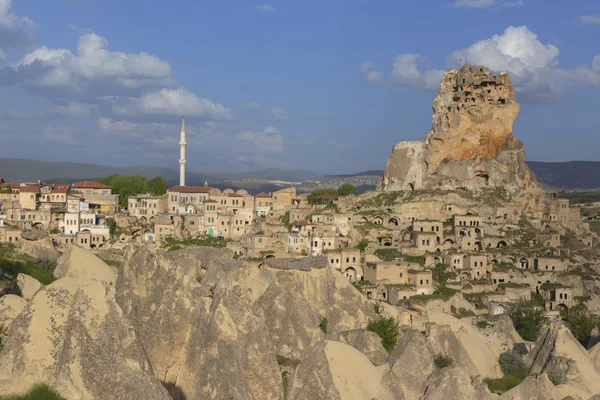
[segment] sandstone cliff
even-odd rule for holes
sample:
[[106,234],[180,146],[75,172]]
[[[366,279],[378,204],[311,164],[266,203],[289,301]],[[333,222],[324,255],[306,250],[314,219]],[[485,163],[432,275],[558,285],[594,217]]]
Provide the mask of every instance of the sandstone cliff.
[[485,67],[466,64],[459,70],[452,70],[445,75],[441,83],[439,92],[433,102],[432,130],[427,133],[424,141],[403,141],[395,145],[386,165],[379,187],[385,191],[424,189],[453,189],[465,187],[471,189],[493,186],[502,186],[515,194],[524,190],[543,191],[525,162],[525,156],[522,143],[513,136],[512,126],[519,110],[519,105],[515,98],[510,78],[507,73],[493,74]]

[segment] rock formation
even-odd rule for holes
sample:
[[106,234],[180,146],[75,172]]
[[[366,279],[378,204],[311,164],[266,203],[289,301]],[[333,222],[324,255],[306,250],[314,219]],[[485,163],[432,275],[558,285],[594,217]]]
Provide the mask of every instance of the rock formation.
[[5,348],[0,354],[0,395],[20,393],[39,383],[47,384],[68,399],[127,399],[168,400],[169,396],[156,377],[141,345],[130,323],[125,319],[114,298],[114,291],[101,282],[65,278],[48,285],[33,298],[11,324],[4,342]]
[[385,191],[424,189],[455,189],[464,187],[474,189],[491,186],[502,186],[514,193],[529,189],[537,191],[542,189],[525,163],[525,156],[522,143],[513,136],[512,126],[519,110],[508,73],[493,74],[485,67],[466,64],[459,70],[453,70],[445,74],[440,86],[440,90],[433,102],[432,130],[427,133],[424,141],[403,141],[396,144],[387,162],[379,187]]
[[116,270],[97,257],[89,251],[76,246],[70,246],[61,256],[58,260],[57,265],[54,271],[54,275],[58,278],[62,278],[66,277],[87,280],[102,280],[109,283],[114,283],[116,280]]
[[55,248],[47,232],[39,230],[33,230],[31,231],[26,231],[21,233],[22,240],[18,241],[16,244],[20,251],[33,257],[44,260],[55,261],[59,258],[60,254]]
[[34,278],[26,274],[18,273],[15,286],[15,292],[26,300],[30,300],[44,287],[39,281]]
[[11,294],[0,297],[0,326],[2,326],[6,329],[16,317],[17,317],[27,304],[27,302],[24,298]]
[[352,346],[365,355],[373,365],[380,366],[386,363],[388,358],[388,354],[382,344],[381,338],[376,333],[360,329],[355,330],[329,333],[325,337],[326,340],[331,340]]

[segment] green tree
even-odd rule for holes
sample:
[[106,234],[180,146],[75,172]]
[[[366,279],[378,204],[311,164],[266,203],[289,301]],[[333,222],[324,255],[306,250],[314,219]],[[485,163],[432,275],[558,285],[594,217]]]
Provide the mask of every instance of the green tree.
[[139,174],[128,176],[122,176],[115,173],[104,178],[98,179],[95,181],[108,185],[112,187],[112,192],[119,195],[119,205],[124,208],[126,208],[128,203],[128,198],[139,194],[148,193],[148,183],[147,178]]
[[398,342],[399,334],[399,325],[395,318],[390,316],[391,317],[381,317],[376,320],[372,320],[368,323],[367,330],[377,333],[382,340],[382,344],[385,349],[390,353],[394,348]]
[[564,320],[574,337],[585,347],[586,347],[590,339],[592,330],[595,328],[600,328],[600,318],[590,314],[587,308],[584,304],[578,304],[572,308]]
[[547,318],[544,310],[535,306],[531,301],[519,301],[508,305],[507,312],[513,323],[515,329],[525,341],[535,341],[543,324],[547,322]]
[[353,195],[358,195],[358,192],[356,188],[352,185],[348,183],[346,183],[342,185],[337,189],[337,194],[342,196]]
[[110,239],[113,239],[115,237],[117,230],[117,225],[116,221],[112,218],[107,218],[106,221],[106,225],[108,226],[109,230],[109,235]]
[[369,243],[369,241],[365,238],[364,238],[358,243],[357,248],[362,252],[364,252],[367,247]]
[[163,195],[167,192],[168,188],[168,184],[166,180],[159,176],[153,178],[148,181],[148,189],[150,194],[157,196]]
[[331,188],[327,188],[323,189],[319,189],[315,190],[307,195],[307,200],[312,200],[314,197],[326,194],[335,195],[337,194],[337,189]]

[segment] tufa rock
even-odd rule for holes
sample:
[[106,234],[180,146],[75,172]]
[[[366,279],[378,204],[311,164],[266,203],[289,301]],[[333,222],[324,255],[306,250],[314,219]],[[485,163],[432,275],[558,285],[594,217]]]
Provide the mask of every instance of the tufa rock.
[[23,231],[21,234],[21,238],[28,241],[35,241],[43,239],[49,237],[49,234],[45,231],[44,230],[40,230],[34,229],[36,230]]
[[76,278],[86,280],[102,280],[109,283],[115,283],[116,279],[116,270],[97,257],[92,253],[86,250],[76,246],[70,246],[58,260],[54,273],[55,277],[60,278]]
[[469,377],[465,370],[459,367],[448,367],[439,369],[432,374],[427,381],[427,385],[423,400],[445,400],[450,398],[464,400],[470,399],[475,400],[490,400],[498,398],[495,395],[491,394],[487,386],[479,377],[475,378]]
[[7,328],[11,323],[20,313],[27,304],[27,300],[21,297],[11,294],[0,297],[0,327]]
[[39,281],[34,278],[30,276],[25,274],[19,273],[17,277],[15,285],[16,285],[15,290],[16,294],[28,301],[32,299],[43,287],[43,286]]
[[432,130],[427,133],[424,141],[404,141],[396,144],[386,164],[379,188],[385,191],[424,189],[451,189],[464,188],[475,189],[491,186],[501,186],[514,193],[526,190],[543,191],[525,162],[525,155],[522,143],[513,136],[512,127],[520,107],[515,98],[510,78],[507,73],[493,74],[485,67],[466,64],[459,70],[453,70],[445,74],[440,86],[440,90],[433,102]]
[[289,396],[290,400],[328,400],[332,399],[345,400],[390,400],[394,398],[381,384],[381,373],[371,363],[364,354],[352,347],[338,342],[325,340],[315,345],[304,357],[295,374]]
[[375,333],[361,329],[329,333],[325,337],[325,339],[335,341],[352,346],[364,354],[374,366],[380,366],[386,363],[389,355],[383,346],[381,338]]
[[165,400],[171,399],[155,375],[133,328],[123,315],[114,298],[114,291],[103,282],[64,278],[54,282],[38,293],[13,322],[10,326],[4,349],[0,354],[0,395],[22,393],[38,383],[45,383],[67,399],[92,399],[103,400],[126,399]]
[[[53,244],[49,237],[45,237],[38,240],[21,240],[16,243],[17,248],[23,253],[27,254],[35,258],[43,260],[48,260],[54,262],[60,257],[60,253],[56,249]],[[39,231],[29,231],[32,232],[41,232]]]

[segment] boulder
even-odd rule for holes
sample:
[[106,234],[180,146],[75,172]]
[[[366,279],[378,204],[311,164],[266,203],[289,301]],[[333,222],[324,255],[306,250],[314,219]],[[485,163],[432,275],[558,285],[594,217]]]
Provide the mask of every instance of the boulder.
[[67,399],[126,399],[169,400],[169,396],[156,377],[132,325],[125,319],[114,298],[114,291],[103,282],[64,278],[54,282],[38,293],[27,305],[10,326],[4,349],[0,354],[0,395],[22,393],[37,383],[45,383]]
[[382,344],[381,338],[376,333],[361,329],[354,330],[328,333],[325,337],[325,339],[335,341],[352,346],[364,354],[374,366],[380,366],[386,363],[388,358],[388,354]]
[[25,274],[19,273],[17,276],[15,290],[16,294],[28,301],[32,299],[43,287],[43,286],[39,281],[34,278],[30,276]]
[[71,246],[66,250],[58,260],[57,265],[54,271],[54,275],[58,278],[76,278],[84,280],[102,280],[109,283],[115,283],[116,279],[116,272],[115,268],[108,265],[89,251],[76,246]]
[[432,374],[427,381],[427,385],[423,400],[444,400],[448,399],[467,400],[487,400],[496,399],[498,396],[491,394],[485,383],[479,377],[473,378],[469,377],[465,370],[459,367],[448,367],[439,369]]
[[545,373],[536,377],[532,376],[527,377],[524,381],[514,388],[506,392],[500,396],[499,400],[523,400],[546,399],[562,399],[563,397],[549,379]]
[[[60,253],[57,251],[49,237],[45,237],[38,240],[21,240],[15,243],[16,245],[22,253],[24,253],[38,259],[51,261],[54,262],[60,257]],[[37,231],[30,231],[33,232],[39,232]]]
[[420,332],[414,329],[409,329],[403,335],[388,360],[390,367],[383,377],[384,384],[394,396],[394,398],[409,400],[414,399],[416,400],[421,398],[427,386],[427,379],[436,369],[434,362],[434,352],[425,336]]
[[0,297],[0,326],[2,326],[6,329],[11,323],[20,313],[27,304],[27,300],[21,297],[11,294]]
[[381,382],[381,372],[373,366],[366,356],[353,347],[338,342],[325,340],[317,344],[309,350],[298,367],[293,379],[293,383],[290,390],[289,399],[294,400],[327,400],[331,399],[348,400],[390,400],[394,398],[384,387]]
[[36,241],[45,238],[49,237],[48,233],[46,232],[47,231],[34,229],[35,230],[23,231],[21,234],[21,238],[28,241]]
[[554,373],[564,376],[567,385],[576,390],[577,394],[589,396],[600,392],[600,375],[596,370],[590,354],[585,349],[575,338],[563,322],[559,321],[553,321],[543,328],[532,352],[526,356],[525,360],[531,367],[531,375],[537,375],[543,373]]

